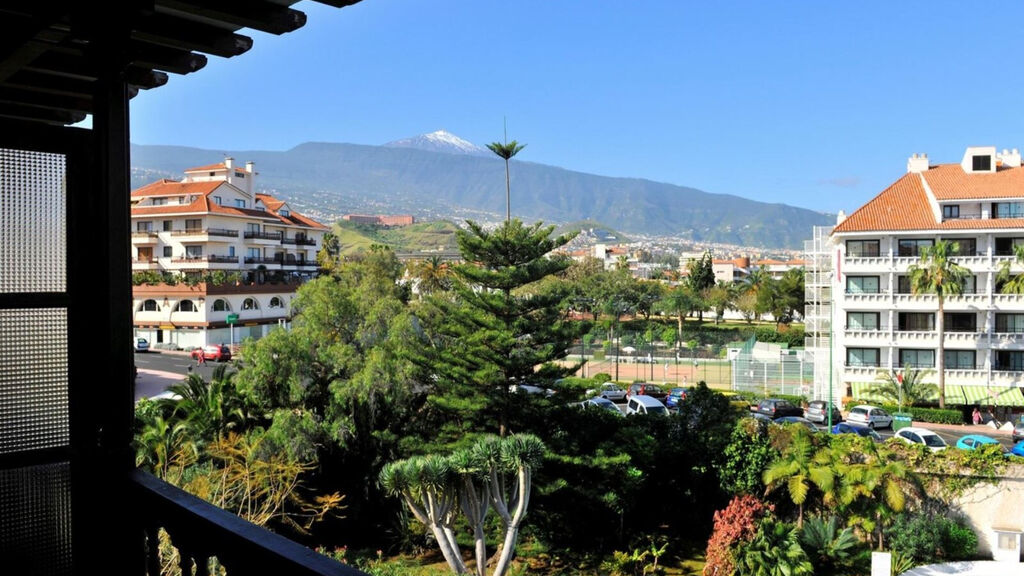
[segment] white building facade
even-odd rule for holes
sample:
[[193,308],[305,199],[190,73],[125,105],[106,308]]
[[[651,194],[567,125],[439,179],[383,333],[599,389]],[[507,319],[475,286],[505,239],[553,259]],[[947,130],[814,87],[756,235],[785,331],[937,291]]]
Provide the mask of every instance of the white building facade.
[[915,155],[909,159],[907,173],[871,201],[845,218],[841,213],[836,227],[815,229],[814,239],[806,244],[807,344],[815,352],[815,398],[826,398],[830,388],[837,403],[843,396],[865,397],[881,371],[899,372],[907,365],[930,371],[927,379],[934,382],[938,341],[936,326],[937,296],[911,294],[908,269],[919,262],[921,249],[941,239],[954,243],[959,251],[954,260],[971,272],[961,295],[947,296],[944,303],[946,404],[956,405],[1024,406],[1024,296],[1002,293],[996,276],[1007,262],[1014,274],[1024,273],[1024,265],[1015,261],[1014,246],[1024,244],[1024,170],[1018,150],[998,152],[993,146],[968,148],[961,163],[931,166],[926,155]]
[[[317,274],[317,254],[327,227],[292,210],[287,203],[255,191],[254,180],[257,174],[252,163],[237,167],[230,157],[223,163],[186,170],[183,181],[160,180],[133,191],[131,213],[134,323],[136,336],[146,337],[152,345],[185,348],[209,344],[238,343],[249,337],[260,338],[274,327],[287,325],[291,301],[299,284]],[[178,283],[152,282],[158,273],[174,275]]]

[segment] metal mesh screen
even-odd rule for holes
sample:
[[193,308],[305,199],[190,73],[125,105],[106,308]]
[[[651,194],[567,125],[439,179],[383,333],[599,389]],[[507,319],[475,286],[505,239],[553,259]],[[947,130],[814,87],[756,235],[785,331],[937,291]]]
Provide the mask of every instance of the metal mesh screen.
[[0,562],[4,566],[0,572],[22,575],[59,575],[72,573],[70,479],[70,466],[67,462],[0,470]]
[[20,150],[0,149],[0,220],[3,224],[0,228],[0,293],[49,292],[64,292],[66,284],[66,164],[64,155]]
[[67,340],[67,312],[63,309],[12,309],[0,311],[0,454],[29,450],[66,446],[69,442],[68,369]]

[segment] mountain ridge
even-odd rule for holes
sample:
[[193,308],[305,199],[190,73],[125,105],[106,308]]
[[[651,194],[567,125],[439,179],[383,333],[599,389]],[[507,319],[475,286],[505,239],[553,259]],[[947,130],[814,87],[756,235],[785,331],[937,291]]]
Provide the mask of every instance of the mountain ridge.
[[[227,153],[242,162],[254,160],[259,177],[256,185],[281,196],[315,217],[332,221],[349,212],[411,213],[423,219],[462,218],[499,221],[505,210],[505,167],[500,158],[438,152],[410,148],[324,142],[303,142],[285,151],[236,150],[215,151],[189,147],[132,144],[133,175],[148,171],[181,174],[185,168],[217,162]],[[519,218],[557,223],[588,219],[604,222],[625,233],[675,236],[692,240],[771,248],[800,248],[814,226],[833,223],[833,216],[780,203],[765,203],[735,195],[707,193],[698,189],[633,177],[600,176],[538,163],[513,160],[511,165],[512,213]],[[133,176],[133,187],[148,183]]]

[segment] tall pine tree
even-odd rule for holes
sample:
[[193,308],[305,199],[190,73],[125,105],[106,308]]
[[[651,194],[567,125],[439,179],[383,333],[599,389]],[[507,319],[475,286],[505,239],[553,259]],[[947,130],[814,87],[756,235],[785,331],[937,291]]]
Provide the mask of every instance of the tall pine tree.
[[547,255],[572,237],[551,237],[554,226],[526,225],[514,218],[491,233],[475,222],[467,222],[469,230],[457,233],[458,244],[465,263],[453,268],[459,280],[455,298],[436,298],[431,301],[434,311],[425,311],[424,317],[431,345],[422,358],[429,363],[436,376],[436,392],[429,397],[433,407],[444,413],[441,433],[456,442],[467,433],[498,431],[502,436],[516,430],[516,424],[540,395],[517,393],[515,386],[526,385],[548,388],[557,379],[572,373],[578,367],[562,367],[554,361],[567,357],[574,330],[560,312],[560,304],[566,296],[565,289],[546,290],[540,293],[522,289],[549,276],[563,272],[570,264],[567,258]]

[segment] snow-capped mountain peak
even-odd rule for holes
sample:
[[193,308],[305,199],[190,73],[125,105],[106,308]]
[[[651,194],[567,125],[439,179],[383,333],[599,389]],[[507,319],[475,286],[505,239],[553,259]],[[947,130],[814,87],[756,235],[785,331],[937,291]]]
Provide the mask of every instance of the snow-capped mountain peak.
[[384,147],[411,148],[435,152],[481,156],[490,156],[489,151],[444,130],[439,130],[434,132],[387,143]]

